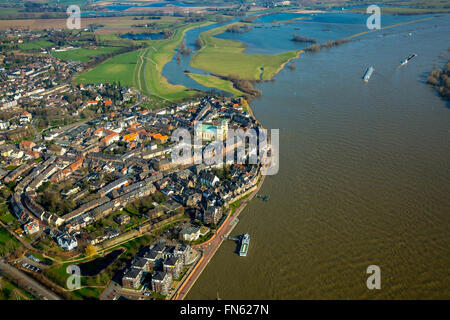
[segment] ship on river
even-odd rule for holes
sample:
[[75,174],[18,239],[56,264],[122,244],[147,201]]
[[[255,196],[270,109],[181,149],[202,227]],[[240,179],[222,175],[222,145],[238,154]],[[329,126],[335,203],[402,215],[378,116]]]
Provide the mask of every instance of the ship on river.
[[250,240],[250,236],[249,234],[245,234],[242,238],[241,243],[241,245],[239,253],[240,256],[246,256],[247,254],[249,244]]
[[417,54],[411,54],[411,55],[401,61],[401,65],[405,65],[406,64],[411,60],[417,56]]
[[363,80],[366,82],[368,82],[371,76],[374,71],[374,69],[371,65],[366,71],[363,76]]

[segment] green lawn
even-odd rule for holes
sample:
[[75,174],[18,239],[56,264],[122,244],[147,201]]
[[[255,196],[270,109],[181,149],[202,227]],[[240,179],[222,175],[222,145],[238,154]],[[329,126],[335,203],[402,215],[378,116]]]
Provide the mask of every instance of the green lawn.
[[[15,221],[15,219],[13,215],[10,212],[6,211],[4,211],[4,208],[5,204],[3,205],[1,205],[1,209],[0,210],[3,212],[0,212],[0,220],[5,224],[7,224],[11,222]],[[5,209],[7,210],[7,208]]]
[[8,231],[3,228],[0,227],[0,255],[8,254],[18,248],[20,244],[18,240],[11,235]]
[[[81,279],[81,283],[80,283],[83,288],[71,292],[72,296],[76,299],[93,299],[97,298],[103,292],[104,288],[88,287],[91,286],[99,286],[106,285],[109,278],[104,280],[102,276],[96,277],[90,277],[82,276]],[[45,270],[44,271],[44,275],[52,281],[64,288],[67,288],[67,280],[70,275],[66,272],[68,265],[77,265],[81,263],[86,261],[96,259],[91,257],[82,260],[75,263],[66,263],[57,265]]]
[[51,42],[47,40],[39,40],[37,41],[32,41],[26,42],[19,44],[19,48],[22,50],[39,50],[42,48],[48,48],[53,46],[55,45]]
[[187,74],[194,80],[202,85],[206,87],[217,88],[217,89],[231,93],[236,97],[244,95],[241,91],[235,88],[234,87],[232,82],[227,80],[224,80],[218,77],[210,75],[205,75],[189,73]]
[[82,48],[61,52],[52,52],[52,55],[57,58],[63,60],[70,60],[84,62],[88,62],[92,58],[99,55],[104,54],[109,54],[115,52],[121,48],[115,47],[99,47],[95,49]]
[[8,8],[2,7],[0,11],[0,16],[3,16],[12,15],[20,13],[19,10],[19,8]]
[[224,76],[237,76],[242,79],[255,80],[270,80],[281,68],[286,63],[290,60],[298,56],[301,51],[291,51],[276,55],[254,54],[245,54],[246,44],[242,42],[232,40],[220,39],[213,36],[224,32],[230,25],[227,25],[206,31],[200,34],[200,38],[204,46],[191,58],[191,66]]
[[74,298],[82,300],[91,299],[98,299],[101,294],[105,289],[106,288],[97,288],[87,287],[77,290],[73,291],[72,294]]
[[[76,78],[76,82],[80,83],[100,83],[106,80],[110,82],[116,82],[120,81],[122,85],[136,88],[148,96],[152,96],[162,100],[181,100],[195,95],[196,91],[188,89],[184,86],[171,84],[161,74],[164,65],[170,61],[175,53],[175,49],[181,42],[186,31],[204,25],[212,23],[208,22],[206,23],[196,23],[184,26],[175,30],[173,35],[167,39],[145,41],[149,46],[144,49],[122,54],[111,58],[94,68],[80,75]],[[108,41],[114,40],[116,36],[104,36],[101,40]]]
[[162,70],[165,64],[171,60],[175,52],[174,51],[183,40],[185,32],[194,28],[210,24],[212,22],[207,22],[205,23],[197,23],[185,26],[175,30],[174,34],[169,39],[155,40],[151,42],[149,48],[145,49],[138,65],[137,76],[139,81],[139,85],[138,89],[149,95],[155,95],[163,99],[172,100],[181,100],[192,96],[196,94],[195,90],[190,90],[182,85],[174,85],[169,83],[166,78],[161,75]]
[[138,50],[115,56],[103,62],[95,68],[88,71],[77,76],[75,80],[79,83],[104,83],[105,81],[112,82],[121,82],[121,85],[133,87],[135,86],[134,71],[139,54],[142,50]]
[[[83,288],[70,292],[75,299],[90,299],[97,298],[103,292],[104,288],[97,288],[97,286],[106,286],[114,273],[117,271],[122,262],[126,262],[136,255],[138,251],[141,247],[149,244],[151,239],[148,235],[143,235],[140,237],[129,241],[123,244],[113,246],[103,253],[105,255],[121,246],[126,249],[116,260],[103,270],[97,276],[81,276],[81,285]],[[44,275],[61,287],[66,288],[66,282],[69,275],[66,270],[69,265],[78,265],[85,262],[97,259],[100,255],[98,254],[94,256],[82,258],[74,262],[66,262],[52,266],[44,271]]]
[[35,300],[34,296],[18,287],[6,278],[0,276],[0,300]]

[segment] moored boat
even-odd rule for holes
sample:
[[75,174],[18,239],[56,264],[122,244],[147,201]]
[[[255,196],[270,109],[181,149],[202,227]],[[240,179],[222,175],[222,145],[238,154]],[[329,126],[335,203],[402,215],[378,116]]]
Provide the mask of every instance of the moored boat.
[[245,234],[242,238],[241,243],[241,245],[239,253],[240,256],[246,256],[247,254],[249,244],[250,240],[250,236],[249,234]]

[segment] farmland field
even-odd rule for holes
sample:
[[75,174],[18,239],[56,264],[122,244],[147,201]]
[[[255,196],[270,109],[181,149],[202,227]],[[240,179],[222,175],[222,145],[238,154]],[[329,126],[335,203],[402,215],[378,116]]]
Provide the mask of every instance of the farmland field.
[[94,49],[86,48],[82,48],[70,50],[62,52],[52,52],[52,55],[57,58],[63,60],[70,60],[83,62],[87,62],[92,58],[99,55],[113,53],[121,48],[115,47],[98,47]]
[[[122,28],[123,32],[136,31],[141,30],[138,28],[132,28],[131,25],[138,23],[143,23],[138,20],[133,20],[133,17],[129,16],[124,16],[122,17],[87,17],[81,20],[81,28],[86,28],[91,24],[100,24],[104,26],[96,31],[96,33],[121,33]],[[0,30],[3,30],[11,28],[29,28],[32,30],[41,30],[47,28],[67,28],[67,19],[57,19],[22,19],[0,20]],[[163,19],[157,20],[145,20],[145,22],[150,22],[155,23],[164,28],[172,27],[181,22],[183,18],[177,17],[164,17]]]
[[142,50],[138,50],[115,56],[105,61],[93,69],[88,71],[87,72],[77,76],[75,80],[78,83],[101,83],[106,81],[113,82],[121,82],[122,85],[129,86],[135,86],[134,71],[138,57]]
[[19,12],[19,8],[8,8],[3,7],[0,11],[0,16],[2,17],[10,15],[18,14]]
[[21,43],[19,44],[19,48],[22,50],[38,50],[42,48],[48,48],[53,46],[55,45],[51,42],[47,40],[39,40],[37,41],[33,41]]

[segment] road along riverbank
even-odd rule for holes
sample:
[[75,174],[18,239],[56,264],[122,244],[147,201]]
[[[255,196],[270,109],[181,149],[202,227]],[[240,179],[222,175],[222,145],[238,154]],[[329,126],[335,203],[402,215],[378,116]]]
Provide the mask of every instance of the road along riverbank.
[[246,201],[245,200],[232,216],[230,213],[211,239],[202,244],[192,247],[202,251],[202,255],[196,265],[185,279],[175,294],[173,295],[172,300],[183,300],[208,264],[222,243],[237,225],[237,218],[246,206],[246,203],[251,200],[258,192],[264,181],[265,176],[261,174],[261,178],[257,186],[250,190],[250,195]]

